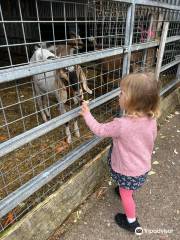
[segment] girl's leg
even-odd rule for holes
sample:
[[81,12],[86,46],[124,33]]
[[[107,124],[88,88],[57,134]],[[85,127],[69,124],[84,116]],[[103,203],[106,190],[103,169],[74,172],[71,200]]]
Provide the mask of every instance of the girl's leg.
[[121,200],[125,214],[126,214],[127,218],[136,218],[136,208],[134,200],[132,194],[133,196],[133,190],[131,190],[125,189],[120,187],[119,189],[120,197],[121,195]]
[[123,189],[125,188],[119,188],[119,192],[121,196],[121,200],[125,213],[126,214],[119,213],[115,215],[115,221],[120,227],[132,232],[136,233],[137,231],[139,234],[139,231],[142,232],[142,230],[138,221],[136,218],[135,208],[136,208],[134,200],[132,194],[133,194],[133,190]]

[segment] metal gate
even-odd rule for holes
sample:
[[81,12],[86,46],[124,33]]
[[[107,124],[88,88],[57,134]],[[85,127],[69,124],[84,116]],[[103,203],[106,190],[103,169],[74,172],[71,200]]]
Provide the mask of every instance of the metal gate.
[[91,151],[95,146],[98,152],[99,143],[109,144],[102,139],[94,136],[87,129],[83,120],[79,117],[80,101],[83,98],[90,101],[90,107],[99,121],[107,121],[118,113],[117,97],[119,93],[119,84],[121,77],[131,72],[148,71],[154,71],[161,84],[161,96],[179,83],[180,63],[180,5],[178,0],[143,0],[105,1],[81,0],[77,1],[43,0],[17,0],[13,1],[7,0],[2,0],[0,4],[0,117],[0,199],[1,232],[17,220],[61,185],[65,179],[92,157],[97,151]]

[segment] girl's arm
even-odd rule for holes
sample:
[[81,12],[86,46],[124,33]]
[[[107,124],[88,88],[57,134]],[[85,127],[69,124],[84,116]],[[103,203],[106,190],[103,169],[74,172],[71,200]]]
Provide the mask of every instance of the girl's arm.
[[100,137],[117,137],[121,134],[120,133],[121,128],[119,123],[119,119],[116,119],[116,118],[112,121],[108,123],[102,124],[98,122],[97,121],[92,115],[90,112],[89,108],[86,102],[83,102],[82,106],[82,110],[80,114],[81,115],[82,115],[86,123],[92,132],[96,135]]

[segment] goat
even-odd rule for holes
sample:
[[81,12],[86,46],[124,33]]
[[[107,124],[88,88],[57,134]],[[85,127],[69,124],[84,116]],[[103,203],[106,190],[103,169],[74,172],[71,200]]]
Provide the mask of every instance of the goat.
[[[46,105],[46,96],[43,94],[47,93],[54,94],[59,104],[59,108],[60,114],[66,113],[65,104],[67,100],[67,94],[66,87],[64,81],[71,85],[74,95],[73,99],[75,104],[76,104],[83,99],[83,89],[90,94],[93,92],[88,88],[87,84],[87,80],[85,75],[80,65],[75,65],[77,66],[72,66],[65,69],[59,69],[57,70],[35,75],[33,77],[35,92],[37,96],[37,101],[41,114],[43,120],[45,123],[50,116],[50,114]],[[37,48],[30,60],[30,62],[38,61],[43,60],[45,61],[49,59],[55,58],[55,54],[46,49]],[[68,55],[72,55],[77,46],[77,42],[73,42],[73,38],[70,45],[61,45],[57,46],[57,53],[60,57]],[[71,144],[71,135],[68,122],[66,125],[66,130],[67,142]],[[78,125],[76,120],[74,126],[75,133],[77,137],[81,137],[80,136]],[[53,51],[52,47],[49,48]],[[82,80],[82,86],[80,85]],[[56,53],[56,49],[55,50]]]
[[[36,96],[37,94],[37,101],[43,121],[46,122],[50,115],[48,108],[46,104],[46,98],[45,94],[48,93],[55,95],[56,98],[59,104],[59,110],[60,114],[62,114],[66,112],[64,104],[66,102],[67,98],[67,93],[65,85],[62,80],[63,79],[68,79],[68,78],[67,74],[61,69],[57,71],[50,71],[45,73],[39,74],[33,76],[33,80],[35,91]],[[34,53],[30,60],[30,62],[34,62],[42,60],[46,60],[50,59],[55,58],[55,55],[46,49],[37,48]],[[71,136],[68,123],[67,125],[66,123],[66,130],[67,142],[70,143],[71,141]]]
[[[81,99],[79,100],[83,100],[83,88],[87,93],[92,94],[92,90],[90,90],[87,84],[87,80],[85,75],[80,65],[76,65],[74,66],[68,67],[64,70],[68,70],[70,83],[72,83],[74,87],[74,93],[73,91],[74,97],[74,103],[77,104],[77,96],[81,96]],[[71,32],[70,35],[70,40],[68,40],[68,45],[63,44],[55,45],[46,48],[58,57],[63,57],[73,55],[77,49],[81,49],[83,45],[83,43],[79,35],[76,36],[75,34]],[[78,85],[79,83],[79,87]]]

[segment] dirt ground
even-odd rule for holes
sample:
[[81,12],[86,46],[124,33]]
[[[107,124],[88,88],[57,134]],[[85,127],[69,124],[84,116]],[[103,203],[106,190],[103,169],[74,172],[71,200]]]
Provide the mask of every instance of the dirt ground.
[[[135,193],[135,197],[137,208],[137,213],[139,220],[144,232],[139,238],[140,239],[155,240],[153,239],[164,240],[180,240],[180,176],[179,174],[180,170],[179,166],[180,158],[180,109],[178,109],[172,114],[168,115],[166,119],[160,128],[153,153],[152,163],[152,170],[144,186]],[[122,212],[122,207],[119,199],[114,192],[114,185],[108,175],[102,185],[87,201],[76,210],[62,226],[58,228],[54,234],[48,239],[51,240],[105,240],[136,239],[138,237],[124,230],[119,228],[114,221],[114,215],[118,212]]]

